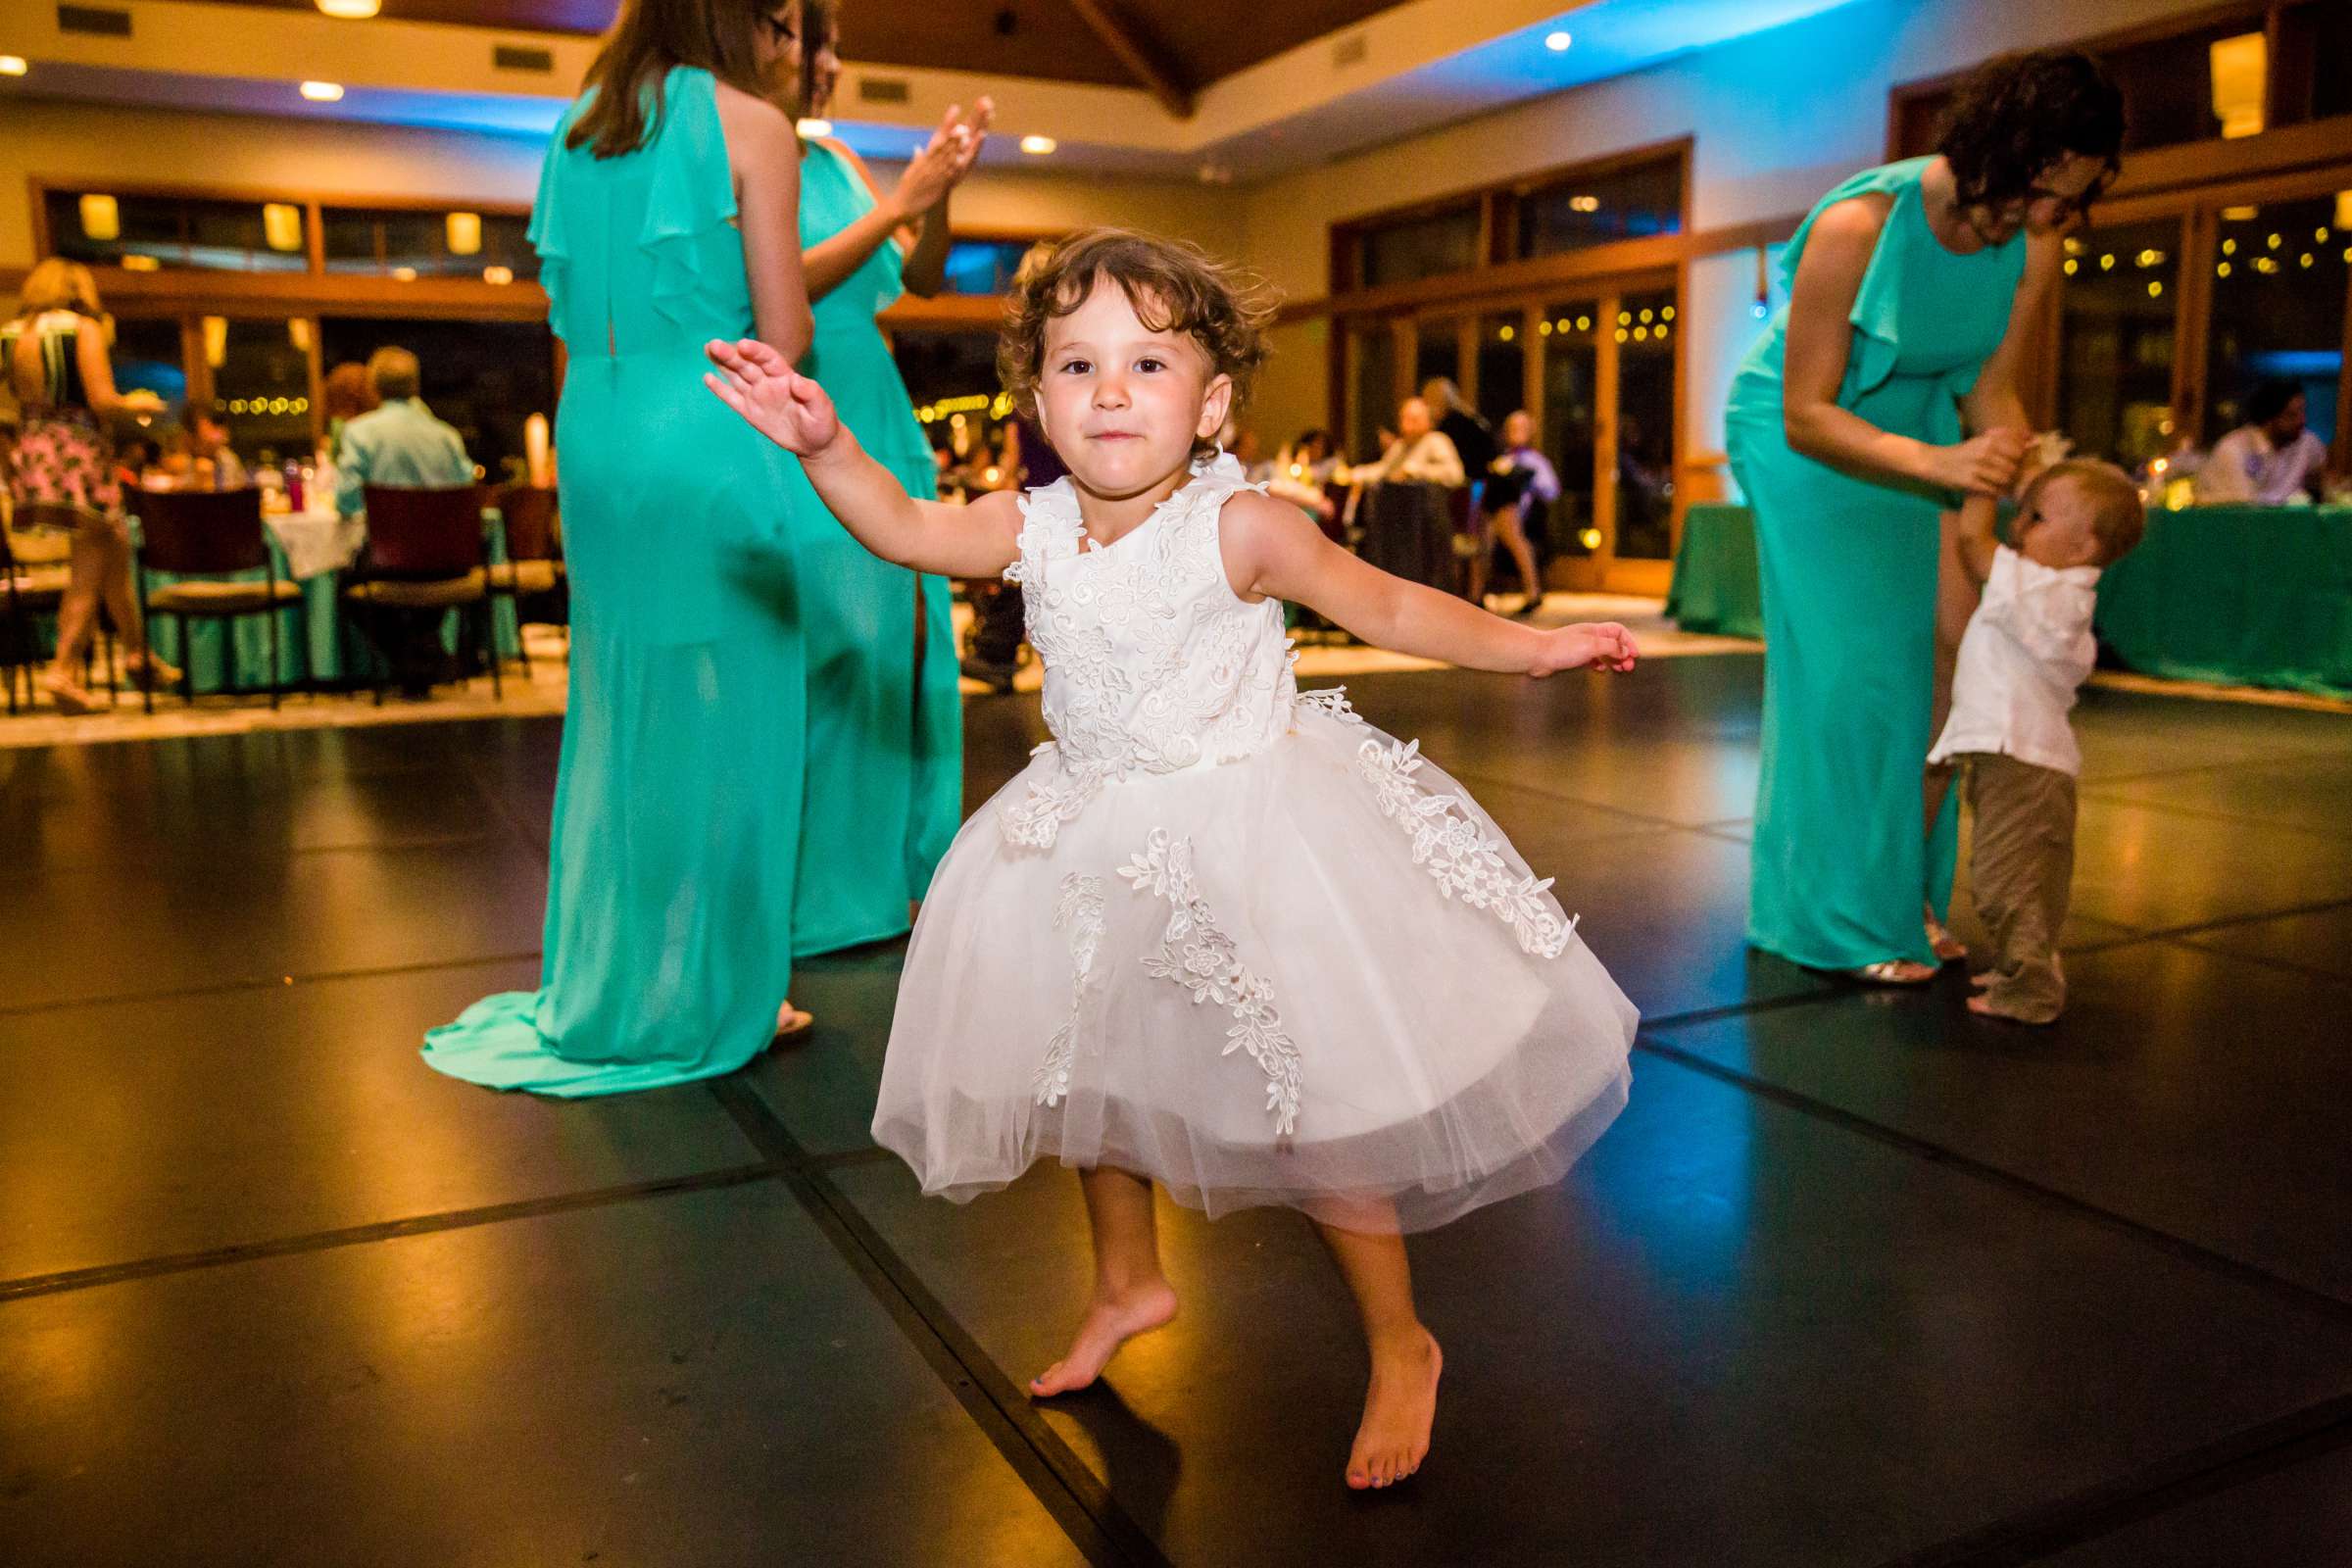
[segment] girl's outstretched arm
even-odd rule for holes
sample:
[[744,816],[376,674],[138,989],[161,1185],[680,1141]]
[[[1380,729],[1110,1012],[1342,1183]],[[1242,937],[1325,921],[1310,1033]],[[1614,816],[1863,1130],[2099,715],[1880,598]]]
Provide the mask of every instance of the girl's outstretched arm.
[[1591,622],[1544,631],[1496,616],[1465,601],[1383,572],[1334,544],[1297,507],[1255,494],[1238,494],[1225,504],[1219,541],[1229,581],[1241,595],[1282,599],[1306,605],[1368,644],[1471,668],[1541,676],[1588,665],[1614,671],[1631,670],[1639,655],[1633,637],[1621,624]]
[[763,343],[749,339],[731,344],[713,339],[706,349],[717,370],[704,376],[710,389],[758,429],[796,456],[829,511],[868,550],[881,559],[923,572],[965,578],[998,577],[1016,558],[1022,520],[1015,496],[1001,491],[963,508],[914,500],[892,473],[866,454],[839,418],[831,401],[814,380],[797,374],[785,358]]

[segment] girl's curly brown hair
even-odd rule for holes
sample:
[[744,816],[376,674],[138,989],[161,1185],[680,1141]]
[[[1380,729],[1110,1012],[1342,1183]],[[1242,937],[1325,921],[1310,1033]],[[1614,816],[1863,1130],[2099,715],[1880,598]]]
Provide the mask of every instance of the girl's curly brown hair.
[[1995,207],[2030,197],[2038,176],[2071,154],[2101,161],[2107,173],[2075,205],[2083,210],[2118,168],[2127,125],[2122,95],[2093,59],[2077,51],[2051,50],[2003,56],[1984,63],[1961,85],[1941,122],[1936,149],[1951,164],[1960,203]]
[[1023,412],[1034,415],[1049,322],[1077,311],[1105,277],[1121,287],[1146,328],[1190,336],[1202,350],[1214,374],[1229,376],[1234,386],[1233,408],[1238,415],[1267,352],[1264,333],[1275,313],[1266,289],[1257,279],[1218,262],[1194,244],[1117,228],[1096,227],[1033,248],[1016,273],[999,345],[998,367],[1003,385]]

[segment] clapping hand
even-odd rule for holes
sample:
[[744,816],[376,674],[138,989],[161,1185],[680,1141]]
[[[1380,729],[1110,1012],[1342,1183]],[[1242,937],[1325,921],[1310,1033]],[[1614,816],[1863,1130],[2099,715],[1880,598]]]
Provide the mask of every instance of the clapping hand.
[[1632,635],[1622,624],[1611,622],[1573,624],[1542,633],[1540,647],[1526,673],[1539,679],[1555,672],[1589,666],[1607,672],[1626,672],[1634,669],[1640,653]]
[[951,105],[931,137],[907,164],[896,186],[895,201],[901,212],[911,221],[936,207],[972,168],[984,144],[994,111],[993,100],[982,97],[967,122],[959,105]]
[[706,345],[706,353],[718,370],[703,377],[711,391],[755,427],[782,447],[804,459],[817,456],[833,444],[842,428],[832,400],[814,380],[798,374],[779,352],[760,340],[746,339],[733,343],[713,339]]

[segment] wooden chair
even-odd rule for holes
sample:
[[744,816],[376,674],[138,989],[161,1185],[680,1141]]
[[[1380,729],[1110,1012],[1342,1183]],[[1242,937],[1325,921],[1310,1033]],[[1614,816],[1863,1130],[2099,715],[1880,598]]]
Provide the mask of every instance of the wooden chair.
[[[488,566],[489,590],[494,597],[511,600],[516,605],[519,642],[520,603],[524,597],[555,596],[560,602],[566,627],[568,623],[568,586],[561,548],[557,490],[518,481],[498,489],[495,500],[504,520],[507,562]],[[520,658],[525,671],[530,667],[527,644],[520,645]]]
[[0,601],[0,662],[7,685],[7,710],[12,716],[20,711],[19,675],[22,670],[24,688],[23,706],[29,707],[38,699],[34,672],[42,657],[34,638],[33,617],[57,613],[70,579],[70,567],[60,564],[39,564],[19,562],[10,532],[0,527],[0,577],[5,577],[5,599]]
[[[209,619],[228,623],[256,615],[266,616],[270,653],[268,692],[271,709],[277,708],[285,686],[280,677],[281,611],[293,609],[298,616],[297,640],[303,652],[304,685],[310,684],[308,632],[301,586],[280,576],[262,522],[260,489],[248,487],[225,491],[177,491],[142,493],[138,501],[141,539],[138,557],[138,581],[143,618],[150,622],[158,613],[173,616],[180,629],[183,701],[194,706],[191,621]],[[237,696],[233,636],[223,655],[223,689]],[[152,586],[151,573],[160,571],[191,579],[161,587]],[[146,691],[146,710],[153,712],[152,682]],[[244,575],[256,570],[267,572],[263,581]]]
[[389,670],[387,630],[394,612],[459,610],[475,629],[492,677],[494,698],[504,698],[491,614],[492,602],[482,516],[485,493],[477,486],[431,489],[368,485],[363,489],[368,540],[344,597],[367,614],[378,654],[375,698],[380,707]]

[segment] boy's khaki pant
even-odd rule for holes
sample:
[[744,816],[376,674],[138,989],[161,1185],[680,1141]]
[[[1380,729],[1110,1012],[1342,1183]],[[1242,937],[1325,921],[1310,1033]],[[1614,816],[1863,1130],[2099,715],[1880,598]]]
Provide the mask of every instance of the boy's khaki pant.
[[2075,846],[2076,780],[2069,774],[2000,755],[1969,753],[1962,758],[1972,827],[1971,878],[1977,909],[1992,940],[1991,965],[1979,976],[1986,1000],[1995,1013],[2025,1022],[2043,1023],[2056,1019],[2065,1004],[2065,985],[2057,942],[2068,910]]

